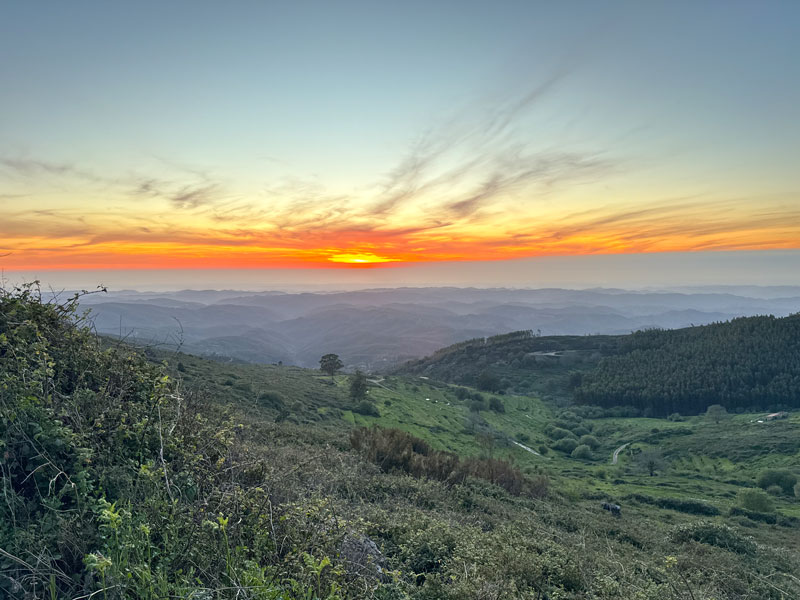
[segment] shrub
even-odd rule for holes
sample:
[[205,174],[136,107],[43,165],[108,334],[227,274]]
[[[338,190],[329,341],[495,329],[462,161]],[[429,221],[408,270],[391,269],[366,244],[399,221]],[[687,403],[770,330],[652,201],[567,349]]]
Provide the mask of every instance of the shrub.
[[675,543],[685,543],[689,541],[694,541],[718,547],[741,554],[754,554],[757,546],[751,537],[742,535],[729,526],[708,521],[700,521],[693,523],[681,525],[671,531],[670,538]]
[[748,510],[744,508],[733,506],[729,512],[729,516],[743,516],[750,520],[771,524],[775,524],[777,522],[777,518],[774,513],[770,514],[761,512]]
[[750,511],[765,513],[770,513],[774,511],[774,507],[771,499],[763,491],[754,489],[742,489],[737,495],[737,503],[743,508]]
[[464,400],[470,397],[470,392],[467,388],[461,387],[457,387],[455,390],[455,394],[456,398],[460,400]]
[[585,427],[582,425],[578,425],[571,428],[572,433],[577,437],[583,436],[585,435],[589,435],[590,433],[589,429]]
[[484,371],[478,375],[476,382],[476,387],[481,390],[485,391],[494,392],[498,391],[503,387],[500,378],[496,375],[488,371]]
[[548,435],[554,440],[559,440],[565,438],[575,438],[575,435],[569,430],[558,427],[554,427],[549,431]]
[[784,489],[781,486],[777,485],[770,485],[770,486],[766,488],[766,492],[771,495],[774,496],[780,496],[784,493]]
[[680,414],[676,412],[677,413],[673,413],[668,416],[668,420],[674,422],[681,422],[685,420]]
[[794,493],[795,497],[800,498],[800,482],[798,482],[794,487]]
[[578,445],[578,441],[573,438],[562,438],[554,443],[551,447],[555,449],[566,453],[570,453],[576,449]]
[[640,503],[653,505],[661,508],[674,510],[685,513],[699,515],[715,516],[721,514],[721,511],[716,507],[703,501],[691,499],[667,498],[657,498],[642,494],[631,494],[625,498],[634,500]]
[[491,397],[489,403],[489,409],[497,413],[505,413],[505,408],[504,404],[500,399],[496,397]]
[[592,454],[591,449],[588,445],[582,444],[584,445],[578,445],[571,453],[571,457],[584,460],[592,460]]
[[588,446],[592,449],[596,449],[599,445],[599,442],[595,436],[588,434],[580,437],[579,444]]
[[474,400],[469,404],[469,409],[471,412],[478,413],[482,411],[487,410],[487,404],[482,400]]
[[784,494],[792,494],[794,486],[798,483],[798,476],[787,469],[777,469],[769,468],[761,471],[758,476],[757,481],[757,485],[765,490],[773,486],[779,486]]
[[380,413],[377,407],[371,402],[367,400],[361,400],[356,406],[352,408],[352,412],[367,416],[380,417]]
[[279,411],[284,408],[284,401],[281,395],[276,392],[272,391],[266,391],[261,393],[258,397],[259,403]]

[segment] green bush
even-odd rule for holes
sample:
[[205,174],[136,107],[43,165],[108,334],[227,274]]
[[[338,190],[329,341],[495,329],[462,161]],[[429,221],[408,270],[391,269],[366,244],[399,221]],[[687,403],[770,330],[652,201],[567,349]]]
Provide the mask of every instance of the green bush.
[[729,512],[729,516],[743,516],[752,521],[762,522],[770,524],[773,524],[777,523],[777,517],[775,513],[765,513],[746,509],[741,507],[733,506]]
[[693,523],[681,525],[672,530],[669,538],[675,543],[685,543],[689,541],[694,541],[722,548],[740,554],[754,554],[756,550],[756,544],[749,536],[745,536],[739,533],[734,529],[726,525],[708,521],[701,521]]
[[789,495],[793,493],[793,488],[798,482],[798,477],[792,472],[787,469],[779,469],[769,468],[763,470],[758,474],[757,481],[757,485],[761,488],[766,490],[772,486],[779,486],[784,494]]
[[258,399],[259,403],[279,411],[283,409],[285,405],[282,396],[278,393],[274,391],[266,391],[259,394]]
[[470,392],[467,388],[459,386],[455,388],[455,394],[456,398],[460,400],[464,400],[470,397]]
[[588,445],[582,444],[584,445],[578,445],[571,453],[571,457],[573,458],[585,460],[590,460],[593,458],[592,454],[591,449]]
[[574,451],[578,446],[577,440],[573,438],[566,437],[556,441],[552,446],[552,448],[566,453],[570,453]]
[[505,406],[503,402],[499,398],[495,397],[491,397],[489,401],[489,409],[495,412],[500,414],[505,413]]
[[781,486],[777,485],[770,485],[770,486],[766,488],[766,492],[771,495],[774,496],[780,496],[784,493],[784,489]]
[[772,501],[768,495],[761,490],[751,489],[743,489],[738,492],[737,497],[737,501],[738,505],[747,510],[756,512],[767,513],[774,512],[774,506]]
[[470,411],[476,413],[487,410],[487,403],[483,400],[473,400],[470,402],[469,409]]
[[642,494],[630,494],[626,498],[645,504],[648,504],[689,514],[713,516],[721,514],[721,511],[716,507],[701,500],[673,498],[658,498]]
[[596,449],[599,445],[599,442],[595,436],[588,434],[580,437],[579,444],[588,446],[592,449]]
[[377,407],[373,403],[368,400],[361,400],[357,405],[352,408],[352,412],[360,414],[366,416],[376,417],[380,417],[380,413]]
[[496,392],[503,388],[500,378],[496,375],[488,371],[483,371],[478,376],[476,380],[476,387],[482,391]]
[[554,440],[559,440],[565,438],[575,438],[575,435],[569,430],[558,427],[554,427],[549,430],[548,435]]

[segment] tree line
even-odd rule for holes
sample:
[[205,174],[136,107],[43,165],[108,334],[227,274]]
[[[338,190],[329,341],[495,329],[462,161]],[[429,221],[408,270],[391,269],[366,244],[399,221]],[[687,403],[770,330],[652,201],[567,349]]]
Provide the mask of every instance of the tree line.
[[665,416],[673,413],[698,414],[714,403],[731,410],[752,411],[779,410],[800,406],[800,313],[784,318],[770,316],[739,318],[727,322],[675,330],[649,330],[637,332],[619,339],[617,354],[603,358],[594,369],[580,374],[573,382],[575,400],[580,403],[606,407],[631,405],[646,415]]

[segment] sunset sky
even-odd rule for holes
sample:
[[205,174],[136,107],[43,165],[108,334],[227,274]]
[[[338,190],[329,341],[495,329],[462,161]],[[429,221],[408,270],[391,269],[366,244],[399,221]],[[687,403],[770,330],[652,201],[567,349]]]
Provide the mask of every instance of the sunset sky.
[[785,274],[800,263],[800,3],[794,1],[544,2],[101,2],[3,2],[0,7],[0,268],[9,274],[80,270],[354,268],[500,261],[498,268],[538,257],[601,254],[673,253],[690,265],[691,252],[746,251],[755,271],[771,268],[779,255]]

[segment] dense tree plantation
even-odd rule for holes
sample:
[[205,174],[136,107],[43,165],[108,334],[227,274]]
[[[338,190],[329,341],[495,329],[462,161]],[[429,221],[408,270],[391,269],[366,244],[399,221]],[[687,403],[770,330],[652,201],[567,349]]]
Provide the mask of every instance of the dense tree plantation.
[[[797,519],[792,516],[794,471],[783,468],[731,484],[725,474],[708,480],[720,490],[713,503],[667,496],[655,486],[636,495],[614,492],[614,486],[638,481],[636,471],[620,464],[613,472],[591,462],[618,444],[608,424],[593,424],[568,411],[547,425],[531,399],[506,396],[471,412],[472,390],[460,405],[455,388],[399,378],[369,389],[369,399],[391,417],[403,405],[468,416],[477,424],[474,437],[459,420],[450,428],[422,428],[425,438],[381,426],[381,416],[356,414],[348,380],[297,368],[225,365],[186,355],[135,349],[94,336],[73,301],[44,304],[34,286],[0,293],[0,598],[67,600],[171,599],[332,600],[356,599],[609,600],[785,600],[800,597]],[[586,449],[574,458],[553,448],[546,458],[515,446],[491,427],[502,421],[578,441]],[[648,441],[665,440],[671,461],[685,444],[687,424],[664,422],[665,431],[648,432]],[[439,434],[470,442],[462,455],[442,450]],[[781,443],[796,443],[796,424],[782,423]],[[770,498],[745,498],[734,507],[736,486]],[[601,509],[608,502],[622,502],[622,517]],[[529,462],[515,462],[510,449],[517,449]],[[655,476],[640,475],[648,485],[662,475],[660,465]],[[359,419],[372,427],[353,427],[346,419]]]
[[642,331],[620,338],[617,355],[604,358],[596,368],[584,374],[574,394],[577,402],[608,407],[620,405],[633,406],[647,415],[666,416],[673,413],[696,414],[705,411],[709,405],[719,404],[727,409],[751,412],[774,411],[800,406],[800,314],[784,318],[756,317],[735,319],[729,322],[676,330],[654,330]]

